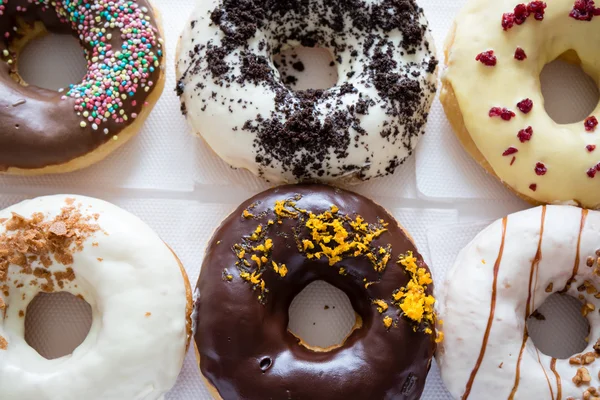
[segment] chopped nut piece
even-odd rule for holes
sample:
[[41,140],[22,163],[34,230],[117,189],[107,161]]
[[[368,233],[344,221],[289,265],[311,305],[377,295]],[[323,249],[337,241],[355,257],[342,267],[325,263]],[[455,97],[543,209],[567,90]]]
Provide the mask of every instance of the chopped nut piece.
[[595,310],[595,306],[591,303],[587,303],[582,306],[581,312],[584,317],[588,315],[591,312]]
[[548,293],[551,293],[553,290],[553,283],[551,282],[547,287],[545,291]]
[[587,368],[583,367],[582,367],[577,370],[577,371],[576,375],[572,378],[573,383],[578,387],[584,384],[588,385],[591,381],[591,377]]
[[583,354],[581,357],[582,360],[584,365],[588,365],[592,363],[596,360],[596,354],[593,352],[590,352]]
[[586,265],[591,268],[594,264],[594,260],[595,261],[593,257],[589,256],[586,261]]
[[575,356],[574,356],[569,359],[569,363],[572,365],[582,365],[581,355],[577,355]]
[[593,347],[597,354],[600,354],[600,340],[599,338]]

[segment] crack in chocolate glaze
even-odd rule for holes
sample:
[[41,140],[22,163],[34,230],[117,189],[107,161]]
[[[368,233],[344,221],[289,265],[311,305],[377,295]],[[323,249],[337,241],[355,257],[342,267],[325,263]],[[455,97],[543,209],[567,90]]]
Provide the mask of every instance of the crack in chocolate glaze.
[[[434,55],[422,9],[412,0],[224,0],[215,8],[211,8],[204,18],[205,27],[200,27],[200,19],[193,21],[192,35],[206,37],[206,43],[196,46],[178,61],[179,79],[177,92],[188,113],[192,101],[201,103],[200,112],[214,114],[219,106],[234,104],[229,110],[234,115],[244,115],[242,122],[231,131],[252,134],[252,161],[256,163],[255,172],[268,179],[276,179],[277,171],[288,181],[303,181],[349,179],[366,179],[391,174],[411,155],[419,137],[423,134],[431,102],[436,90],[435,73],[438,62]],[[294,91],[285,85],[294,85],[298,79],[293,75],[280,76],[272,60],[273,56],[298,45],[309,47],[325,47],[331,52],[341,78],[337,85],[327,90]],[[273,99],[269,110],[252,103],[267,102],[270,95]],[[303,62],[289,62],[296,71],[304,71]],[[207,85],[204,89],[191,88],[199,81]],[[249,92],[262,94],[260,99],[247,97]]]

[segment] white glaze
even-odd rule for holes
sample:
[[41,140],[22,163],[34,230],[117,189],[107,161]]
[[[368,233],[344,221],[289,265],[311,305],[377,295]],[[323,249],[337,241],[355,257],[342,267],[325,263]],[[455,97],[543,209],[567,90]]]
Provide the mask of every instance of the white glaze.
[[[463,399],[470,378],[480,356],[491,309],[495,263],[499,258],[496,292],[496,304],[488,341],[479,370],[475,372],[469,399],[508,399],[515,385],[518,360],[523,343],[528,296],[531,289],[529,309],[530,314],[552,294],[545,291],[551,282],[554,292],[562,291],[576,268],[578,272],[567,294],[576,297],[584,294],[585,300],[600,308],[600,300],[585,292],[576,290],[586,279],[596,284],[597,278],[586,264],[587,257],[597,258],[596,252],[600,247],[600,212],[591,211],[586,215],[582,209],[568,206],[547,206],[545,218],[542,219],[542,207],[507,216],[504,247],[500,260],[499,256],[503,233],[503,220],[497,221],[478,235],[459,255],[447,278],[439,297],[439,314],[444,323],[445,339],[438,349],[438,358],[444,383],[455,399]],[[576,387],[571,380],[576,374],[578,366],[570,365],[568,360],[557,360],[555,368],[560,380],[561,397],[558,397],[557,377],[551,369],[552,358],[538,351],[530,338],[525,343],[520,364],[520,378],[513,398],[549,400],[573,398],[581,399],[586,386]],[[600,335],[600,315],[596,310],[587,316],[591,328],[589,345],[582,353],[593,351],[593,346]],[[587,366],[592,378],[591,386],[599,386],[600,361]],[[540,242],[539,264],[534,263]],[[543,219],[543,234],[540,238]]]
[[[65,198],[75,198],[75,205],[82,204],[81,211],[84,215],[100,214],[97,223],[101,230],[85,240],[83,252],[74,253],[73,269],[77,279],[65,285],[64,291],[81,296],[92,306],[93,318],[91,330],[84,342],[70,355],[54,360],[46,360],[24,341],[24,318],[19,317],[19,311],[25,311],[29,303],[41,290],[39,286],[29,284],[35,277],[20,273],[21,268],[14,265],[9,266],[9,297],[0,292],[0,297],[7,305],[6,314],[0,313],[0,336],[6,338],[8,345],[7,350],[0,350],[0,398],[4,400],[159,400],[175,383],[183,362],[186,346],[186,289],[178,262],[170,250],[148,226],[136,217],[110,203],[86,197],[63,195],[39,198],[18,204],[0,212],[0,218],[10,218],[13,212],[29,219],[33,213],[40,212],[52,220],[66,205]],[[66,270],[65,266],[55,262],[48,270],[53,272]],[[26,284],[19,289],[14,283],[15,279]],[[6,231],[2,223],[0,234]]]
[[[466,127],[477,147],[502,181],[518,192],[540,202],[547,203],[578,201],[586,207],[597,209],[600,205],[600,175],[592,180],[586,172],[600,161],[600,148],[591,153],[586,150],[587,145],[600,145],[600,129],[590,133],[585,130],[583,121],[565,125],[557,124],[545,111],[539,76],[544,66],[569,50],[575,50],[581,59],[583,70],[600,84],[600,55],[595,47],[600,39],[600,17],[589,22],[576,20],[568,16],[574,5],[574,0],[548,0],[543,21],[536,21],[531,15],[524,24],[505,32],[501,25],[502,13],[512,12],[518,1],[508,0],[491,1],[483,0],[470,0],[456,19],[456,34],[450,48],[448,63],[443,79],[453,87]],[[518,114],[509,122],[487,116],[491,107],[506,107]],[[496,67],[488,67],[474,60],[478,53],[493,49],[498,60]],[[533,128],[534,133],[531,142],[521,143],[517,138],[518,131],[529,126]],[[516,104],[526,98],[533,100],[533,109],[527,116],[517,109]],[[510,166],[512,157],[503,157],[503,151],[512,146],[518,149],[514,165]],[[538,176],[534,171],[537,162],[543,162],[549,170],[545,176]],[[523,61],[514,60],[516,47],[523,47],[528,57]],[[600,105],[590,114],[600,118]],[[534,182],[537,186],[536,192],[529,188]]]
[[[195,24],[187,23],[179,44],[177,77],[184,86],[182,100],[187,110],[187,117],[195,134],[204,138],[211,148],[225,161],[234,167],[247,169],[273,183],[294,183],[299,179],[278,160],[274,159],[268,167],[257,162],[256,133],[241,129],[246,121],[253,120],[258,116],[286,121],[286,115],[275,107],[275,92],[263,86],[233,82],[226,84],[204,77],[208,65],[204,56],[207,49],[200,49],[201,62],[197,64],[194,55],[196,46],[210,44],[218,46],[222,43],[223,33],[209,18],[212,11],[221,4],[220,0],[201,1],[189,20]],[[362,62],[351,60],[351,48],[362,49],[366,34],[359,37],[348,34],[340,40],[348,43],[348,49],[340,54],[343,61],[337,64],[339,80],[331,91],[339,91],[339,86],[347,82],[353,85],[359,92],[342,95],[337,95],[317,106],[321,123],[336,110],[345,110],[348,106],[356,104],[360,96],[375,101],[376,105],[370,108],[368,115],[359,115],[360,127],[367,132],[363,137],[353,128],[349,128],[346,134],[351,140],[347,157],[341,158],[336,155],[333,148],[329,150],[325,175],[319,175],[317,170],[312,170],[309,179],[325,182],[343,181],[355,181],[358,176],[363,180],[388,174],[385,169],[393,162],[400,164],[412,154],[424,130],[423,124],[414,135],[407,134],[405,125],[401,125],[398,138],[390,141],[380,134],[395,118],[388,115],[382,107],[389,101],[384,100],[373,85],[362,83],[367,66]],[[395,48],[393,56],[398,65],[394,72],[405,73],[419,73],[418,81],[423,91],[417,110],[410,118],[411,125],[425,119],[436,92],[437,72],[427,73],[421,63],[430,60],[435,54],[434,43],[428,29],[423,40],[429,44],[428,51],[423,45],[412,55],[402,52],[402,34],[398,29],[387,33],[386,39],[391,41]],[[280,73],[274,66],[269,48],[260,49],[259,44],[263,39],[275,47],[268,31],[276,28],[280,24],[274,24],[259,32],[248,43],[251,52],[266,57],[277,80],[280,80]],[[232,70],[231,75],[240,76],[239,50],[227,56],[225,60]],[[308,32],[315,27],[316,21],[307,16]],[[381,0],[364,0],[365,8],[377,4]],[[294,158],[299,162],[306,150],[299,148]],[[284,47],[299,47],[300,43],[289,40]],[[426,18],[421,14],[418,22],[427,27]],[[250,103],[246,107],[237,103],[238,98]],[[360,146],[355,147],[355,139],[360,135]],[[196,72],[188,73],[191,65],[195,65]],[[347,78],[347,72],[356,72],[352,78]],[[324,0],[310,0],[315,4],[321,4]]]

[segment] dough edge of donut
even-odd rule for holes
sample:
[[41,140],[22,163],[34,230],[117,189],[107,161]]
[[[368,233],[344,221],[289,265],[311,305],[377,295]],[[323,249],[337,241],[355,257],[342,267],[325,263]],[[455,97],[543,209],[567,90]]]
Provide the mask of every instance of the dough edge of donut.
[[[330,346],[329,348],[323,348],[307,345],[302,338],[292,333],[286,327],[286,332],[290,333],[299,341],[298,345],[306,347],[309,350],[317,352],[328,352],[343,347],[346,342],[355,331],[363,327],[363,321],[360,315],[354,311],[355,315],[355,323],[351,330],[341,342],[337,345]],[[201,358],[196,341],[194,336],[195,332],[192,332],[192,341],[198,368],[198,372],[204,382],[206,387],[214,400],[223,400],[217,389],[202,372],[201,367]],[[409,232],[393,215],[387,208],[370,198],[349,190],[333,185],[328,185],[335,189],[339,189],[345,191],[361,196],[371,201],[376,205],[380,207],[391,216],[393,220],[417,250],[419,249],[413,237]],[[217,231],[223,222],[233,215],[239,206],[221,220],[221,222],[213,231],[211,238],[204,249],[203,260],[214,236]],[[437,343],[432,357],[429,361],[430,366],[436,356],[438,344]],[[284,184],[273,186],[269,191],[276,189],[281,186],[287,186]],[[247,201],[245,199],[240,205]],[[195,308],[195,303],[191,305]],[[431,269],[428,270],[432,273]],[[435,289],[435,280],[434,287]]]
[[168,244],[164,242],[167,247],[171,252],[175,258],[179,266],[184,282],[185,289],[186,295],[186,309],[185,313],[186,323],[186,336],[185,355],[189,349],[190,344],[193,337],[192,324],[192,315],[194,306],[193,299],[193,293],[189,279],[188,275],[183,264],[178,256]]
[[[446,78],[445,74],[442,72],[441,79],[442,85],[440,91],[439,98],[449,122],[455,135],[460,142],[464,150],[490,175],[499,181],[506,188],[519,198],[534,206],[539,206],[547,203],[538,201],[524,194],[519,192],[501,179],[478,148],[466,126],[460,106],[452,85]],[[454,41],[457,27],[454,21],[446,39],[444,46],[444,67],[448,68],[448,62]]]
[[[9,167],[5,170],[0,171],[0,175],[29,176],[35,176],[70,173],[87,168],[102,161],[139,134],[145,122],[163,93],[166,82],[166,64],[167,51],[166,46],[163,46],[163,61],[160,68],[160,76],[150,94],[145,100],[148,104],[140,112],[134,122],[117,134],[119,140],[110,139],[105,143],[88,153],[62,164],[51,165],[39,168],[26,169],[13,167]],[[147,0],[152,9],[160,38],[165,39],[162,17],[162,15],[152,0]],[[47,32],[41,34],[32,30],[27,32],[24,38],[20,40],[21,43],[17,48],[19,55],[26,44],[37,37],[43,37]]]

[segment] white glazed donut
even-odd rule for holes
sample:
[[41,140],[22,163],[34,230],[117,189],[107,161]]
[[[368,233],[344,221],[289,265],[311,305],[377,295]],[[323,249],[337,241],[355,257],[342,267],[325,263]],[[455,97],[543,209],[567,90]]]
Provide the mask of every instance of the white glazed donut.
[[457,18],[446,44],[447,66],[442,78],[443,86],[440,96],[448,117],[463,144],[476,160],[518,194],[534,204],[575,204],[590,208],[600,208],[600,193],[598,181],[600,177],[600,128],[596,128],[600,114],[600,105],[583,121],[562,125],[555,122],[546,112],[540,82],[540,74],[545,65],[558,58],[580,65],[596,82],[600,82],[600,56],[595,45],[600,38],[600,17],[594,15],[594,2],[587,0],[562,0],[521,2],[517,0],[469,0]]
[[[191,291],[178,259],[153,231],[138,218],[107,202],[86,197],[64,195],[38,198],[18,204],[0,212],[0,350],[0,398],[4,400],[157,400],[174,385],[182,365],[190,335]],[[63,291],[84,298],[92,307],[93,321],[89,335],[71,355],[53,360],[45,359],[26,343],[24,317],[28,305],[38,293]]]
[[[436,91],[436,60],[434,46],[423,11],[414,0],[289,0],[208,0],[200,2],[180,40],[177,60],[178,93],[181,97],[182,109],[196,134],[200,135],[221,158],[236,168],[244,168],[274,183],[306,181],[357,181],[390,174],[412,154],[419,138],[423,134],[429,110]],[[300,45],[311,47],[321,46],[330,50],[337,64],[339,79],[333,89],[294,91],[285,86],[272,60],[273,55]]]
[[[572,381],[581,365],[571,365],[568,360],[557,360],[541,353],[529,338],[525,320],[553,293],[564,292],[600,309],[600,299],[595,298],[600,266],[596,261],[600,244],[600,212],[584,210],[569,206],[544,206],[514,214],[494,223],[478,235],[459,255],[447,278],[440,297],[439,313],[444,322],[445,340],[438,349],[438,358],[444,383],[455,399],[541,399],[581,399],[589,385],[578,386]],[[594,352],[594,346],[600,335],[600,314],[596,310],[586,315],[590,324],[589,345],[582,353]],[[590,386],[599,387],[600,361],[585,366],[591,377]],[[583,285],[591,290],[577,290]]]

